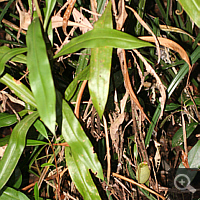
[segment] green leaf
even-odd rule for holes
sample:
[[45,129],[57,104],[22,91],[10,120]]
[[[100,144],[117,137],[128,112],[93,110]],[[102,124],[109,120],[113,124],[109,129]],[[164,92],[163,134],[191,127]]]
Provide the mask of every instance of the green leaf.
[[27,103],[36,108],[37,106],[35,102],[35,100],[31,91],[23,84],[19,81],[15,80],[13,77],[8,74],[5,74],[1,79],[0,77],[0,82],[7,86],[12,90],[14,94],[20,98],[22,100]]
[[[0,128],[3,127],[10,126],[16,123],[17,121],[18,123],[18,120],[15,114],[4,113],[0,113]],[[25,115],[26,113],[27,115],[27,110],[22,110],[22,111],[18,113],[21,117]]]
[[27,56],[27,64],[29,71],[29,79],[31,88],[37,104],[37,108],[41,118],[44,123],[55,136],[56,109],[56,98],[54,84],[51,72],[50,64],[46,50],[46,46],[43,37],[39,19],[37,16],[32,22],[28,29],[26,38],[27,42],[28,51]]
[[196,23],[197,26],[200,27],[200,20],[199,16],[200,10],[200,4],[199,0],[190,0],[189,2],[186,0],[179,0],[179,1],[183,8],[190,17],[194,23]]
[[37,182],[36,181],[34,188],[34,194],[35,200],[39,200],[39,191]]
[[22,181],[22,174],[20,168],[17,166],[14,171],[6,185],[16,189],[19,189],[21,185]]
[[44,163],[40,166],[42,167],[51,166],[55,167],[55,165],[51,163]]
[[24,149],[25,145],[25,143],[26,135],[30,127],[38,117],[38,112],[33,112],[32,114],[26,117],[17,124],[14,128],[10,137],[10,139],[7,147],[4,153],[3,157],[0,162],[0,189],[2,189],[4,185],[5,185],[9,178],[12,174]]
[[42,141],[35,140],[27,139],[26,147],[27,146],[32,146],[45,145],[49,144],[49,143]]
[[4,187],[3,190],[0,191],[0,199],[3,200],[29,200],[29,199],[26,195],[21,192],[14,189],[10,187]]
[[101,119],[104,111],[108,96],[110,81],[111,62],[112,56],[112,48],[110,47],[103,47],[101,48],[97,48],[91,49],[90,71],[89,88],[90,93],[93,104],[98,113]]
[[9,126],[14,124],[18,121],[16,115],[7,113],[0,113],[0,128],[3,127]]
[[[89,89],[91,98],[94,106],[98,113],[100,118],[102,118],[102,117],[105,107],[107,101],[110,83],[111,62],[112,58],[112,47],[110,47],[104,46],[106,47],[92,48],[91,51],[90,68]],[[111,5],[111,1],[110,1],[107,6],[105,11],[99,20],[95,23],[94,28],[95,30],[99,30],[99,28],[107,28],[111,30],[113,26],[112,21]]]
[[190,168],[185,169],[184,165],[182,163],[180,164],[178,169],[177,170],[176,175],[181,174],[183,174],[189,177],[190,181],[192,182],[192,181],[196,175],[199,170],[200,166],[199,159],[200,161],[200,139],[193,147],[189,152],[188,155],[188,163],[190,167]]
[[168,105],[166,105],[165,110],[166,111],[171,111],[179,108],[181,106],[179,104],[171,103]]
[[69,171],[71,177],[73,182],[75,183],[76,187],[80,193],[83,197],[83,199],[92,200],[96,200],[101,199],[99,195],[98,191],[94,183],[93,182],[91,175],[88,169],[85,165],[81,164],[79,160],[80,159],[78,154],[72,152],[70,148],[66,146],[65,151],[65,155],[67,164]]
[[38,119],[37,121],[36,119],[36,123],[35,121],[34,126],[38,132],[42,135],[48,140],[48,135],[45,127],[42,122]]
[[[182,127],[178,129],[172,139],[172,147],[179,146],[181,146],[183,143],[183,127]],[[192,122],[194,123],[187,124],[186,127],[186,132],[187,138],[192,134],[196,127],[197,127],[198,123]]]
[[65,92],[65,98],[68,102],[71,99],[75,92],[79,83],[79,81],[87,80],[89,78],[88,76],[90,68],[89,66],[87,67],[80,72],[70,84],[67,88]]
[[55,5],[56,1],[57,0],[49,0],[44,2],[46,2],[46,11],[44,23],[43,28],[44,26],[44,29],[45,31],[49,20],[49,16],[50,17]]
[[[83,197],[86,195],[86,196],[90,195],[91,190],[90,189],[94,190],[95,186],[93,182],[92,183],[91,181],[89,186],[86,181],[91,179],[89,171],[89,169],[91,169],[93,173],[97,173],[97,177],[103,180],[103,173],[101,165],[97,158],[97,156],[93,151],[93,147],[90,141],[83,130],[79,122],[75,116],[67,102],[66,103],[63,99],[63,108],[62,106],[63,112],[62,133],[63,137],[70,147],[70,155],[68,150],[66,154],[67,163],[71,177],[76,186]],[[97,198],[95,193],[91,194],[96,196],[96,197],[91,199],[95,199]],[[74,170],[76,170],[74,175]]]
[[[26,60],[26,56],[23,54],[21,54],[17,55],[17,54],[12,58],[11,56],[11,61],[25,64],[27,63]],[[0,52],[1,56],[6,53],[8,53],[11,49],[9,47],[5,46],[1,46],[0,48]],[[25,53],[27,50],[27,48],[24,48],[23,49]],[[17,49],[18,51],[19,51],[19,49]],[[20,52],[21,50],[20,48]],[[26,49],[26,51],[24,50]]]
[[15,56],[19,54],[21,54],[27,51],[27,48],[13,48],[15,49],[10,49],[6,52],[5,53],[0,55],[0,76],[4,71],[6,62],[8,61]]
[[5,146],[7,144],[8,144],[10,137],[10,135],[6,135],[5,137],[1,138],[0,139],[0,147]]
[[93,48],[106,47],[104,46],[116,48],[130,49],[134,49],[144,47],[153,47],[153,45],[147,42],[141,40],[135,37],[123,32],[112,29],[106,28],[98,28],[87,32],[84,34],[72,39],[70,42],[63,46],[63,47],[59,53],[54,56],[54,58],[56,58],[60,56],[68,54],[73,53],[83,48]]
[[[200,150],[200,139],[193,147],[189,152],[188,155],[188,161],[190,168],[195,168],[199,169],[200,167],[200,162],[199,164],[200,158],[200,152],[199,154]],[[179,167],[179,168],[183,168],[183,164],[181,163]]]

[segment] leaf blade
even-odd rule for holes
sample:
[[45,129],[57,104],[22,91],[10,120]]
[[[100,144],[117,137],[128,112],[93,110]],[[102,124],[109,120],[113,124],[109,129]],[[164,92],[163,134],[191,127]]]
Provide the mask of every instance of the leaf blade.
[[46,46],[43,37],[39,18],[35,18],[29,27],[26,38],[27,42],[28,51],[27,56],[27,65],[30,72],[29,77],[31,88],[33,92],[37,106],[37,108],[42,120],[52,133],[55,135],[56,110],[55,108],[56,102],[56,98],[54,85],[49,61],[48,56],[46,50]]
[[64,45],[60,52],[53,57],[56,58],[63,55],[75,52],[83,48],[97,48],[106,46],[116,48],[131,49],[145,47],[153,47],[153,45],[147,42],[141,40],[135,37],[123,32],[108,28],[99,28],[86,32],[86,33],[82,35],[72,39],[68,44]]
[[23,151],[25,146],[25,141],[27,132],[30,127],[37,118],[38,116],[38,112],[34,112],[34,113],[26,117],[17,124],[13,130],[12,134],[11,134],[9,142],[4,154],[3,158],[1,159],[0,166],[0,190],[5,185],[14,170]]
[[5,74],[1,79],[0,77],[0,82],[7,86],[13,91],[15,92],[13,93],[25,102],[36,108],[37,106],[34,98],[32,93],[24,84],[19,81],[14,79],[11,75],[7,74]]

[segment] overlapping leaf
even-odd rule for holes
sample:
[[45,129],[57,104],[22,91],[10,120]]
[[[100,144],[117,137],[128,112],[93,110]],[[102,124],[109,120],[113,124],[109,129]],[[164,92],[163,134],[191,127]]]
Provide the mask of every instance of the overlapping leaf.
[[97,193],[97,190],[94,184],[91,180],[91,176],[89,172],[89,169],[91,169],[93,173],[97,173],[97,177],[103,179],[103,174],[102,169],[100,163],[97,158],[97,156],[93,151],[93,146],[84,132],[79,122],[72,111],[69,105],[63,99],[63,109],[62,107],[63,112],[62,133],[63,137],[70,147],[70,151],[67,151],[66,156],[67,164],[69,168],[70,175],[72,179],[82,196],[88,195],[92,195],[90,199],[97,199],[98,194],[97,196],[94,192],[94,194],[89,193],[95,190]]
[[49,16],[50,17],[55,5],[56,1],[57,0],[49,0],[47,1],[46,2],[46,11],[44,23],[43,28],[44,26],[44,29],[45,31],[49,20]]
[[[91,50],[90,69],[89,88],[90,94],[93,104],[97,111],[100,117],[101,118],[103,114],[105,106],[107,101],[109,88],[110,80],[111,63],[112,57],[112,50],[113,48],[106,45],[105,46],[105,47],[92,48]],[[105,11],[100,19],[96,22],[94,26],[94,30],[99,30],[99,28],[112,30],[113,26],[112,22],[111,3],[110,1],[107,6]]]
[[14,189],[10,187],[5,187],[1,194],[0,199],[5,200],[29,200],[29,199],[26,195],[21,192]]
[[[21,54],[27,51],[27,48],[20,48],[10,49],[7,47],[1,47],[2,50],[0,50],[1,51],[5,52],[4,53],[0,55],[0,76],[3,72],[5,67],[6,62],[10,60],[12,58],[19,54]],[[20,62],[20,59],[19,62],[23,63],[23,58]],[[18,58],[19,60],[19,57]]]
[[20,98],[22,100],[27,103],[36,108],[37,106],[35,102],[35,100],[32,93],[24,84],[19,81],[14,79],[13,77],[8,74],[5,74],[1,79],[0,77],[0,82],[7,86],[12,90],[14,94]]
[[39,18],[35,18],[32,22],[27,32],[27,38],[26,36],[28,50],[27,57],[27,64],[29,71],[29,79],[31,87],[37,106],[37,108],[42,120],[52,133],[55,134],[56,108],[55,110],[56,99],[55,90],[49,61],[48,56],[46,50],[46,46],[43,37]]
[[130,35],[126,33],[112,29],[106,28],[97,28],[99,29],[94,29],[88,32],[73,39],[68,43],[64,45],[60,52],[53,57],[56,58],[60,56],[68,54],[73,53],[83,48],[96,48],[108,46],[109,47],[117,48],[130,49],[153,46],[153,45],[149,43],[136,38],[136,37]]
[[33,112],[32,114],[26,117],[17,124],[13,130],[7,147],[4,153],[4,155],[0,163],[0,189],[2,189],[4,185],[5,185],[9,178],[12,174],[24,149],[25,145],[26,135],[30,127],[38,117],[38,112]]

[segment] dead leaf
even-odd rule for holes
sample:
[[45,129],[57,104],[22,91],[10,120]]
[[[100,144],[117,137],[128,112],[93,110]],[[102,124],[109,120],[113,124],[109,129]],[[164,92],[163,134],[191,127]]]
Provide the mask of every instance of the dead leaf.
[[119,126],[123,123],[125,115],[124,113],[121,113],[115,120],[112,124],[111,122],[110,130],[110,134],[112,142],[113,143],[116,150],[118,153],[119,139],[119,135],[117,133],[118,129],[119,131]]
[[146,68],[146,71],[152,75],[156,80],[156,87],[159,89],[161,97],[160,96],[159,100],[161,104],[161,112],[159,118],[159,119],[163,116],[165,101],[166,103],[166,94],[165,87],[162,83],[159,77],[155,71],[142,55],[135,49],[133,50],[142,61],[144,64]]
[[126,91],[126,92],[123,98],[122,99],[121,101],[120,99],[120,103],[121,113],[124,113],[125,108],[127,100],[129,96],[129,94],[127,90]]
[[[188,36],[192,39],[193,43],[195,40],[195,38],[185,31],[179,28],[166,25],[159,25],[160,29],[167,32],[174,32],[184,34]],[[197,45],[200,45],[200,43],[197,43]]]
[[21,10],[19,6],[18,7],[18,3],[16,0],[16,6],[18,13],[19,11],[20,23],[20,28],[25,29],[23,30],[28,30],[28,27],[31,23],[31,17],[30,12],[25,11]]
[[81,25],[83,26],[79,26],[79,28],[82,32],[83,34],[87,32],[88,31],[93,29],[93,27],[86,17],[80,12],[75,8],[74,8],[72,12],[72,14],[76,23]]
[[[169,48],[179,53],[182,59],[186,61],[189,66],[190,69],[192,69],[189,58],[186,52],[180,45],[175,42],[171,40],[166,38],[159,37],[157,38],[160,44],[161,45]],[[150,42],[154,42],[154,38],[151,36],[141,36],[137,38],[139,38],[139,39]]]
[[128,6],[125,7],[129,9],[134,13],[134,14],[137,19],[146,30],[153,36],[150,36],[154,38],[154,41],[157,49],[158,55],[158,64],[160,61],[160,52],[159,43],[157,38],[153,32],[149,27],[139,15],[134,9]]
[[188,157],[186,153],[182,150],[181,158],[182,160],[182,164],[183,164],[185,168],[190,168],[188,161]]
[[117,24],[116,28],[117,30],[121,30],[124,24],[127,17],[128,16],[126,11],[125,8],[125,4],[124,0],[119,0],[118,5],[118,11],[119,13],[116,20],[116,26]]

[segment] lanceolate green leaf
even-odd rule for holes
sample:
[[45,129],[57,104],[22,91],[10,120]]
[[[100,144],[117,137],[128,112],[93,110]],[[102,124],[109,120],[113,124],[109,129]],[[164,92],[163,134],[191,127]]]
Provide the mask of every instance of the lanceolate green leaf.
[[[16,62],[17,62],[21,63],[26,64],[26,56],[23,54],[16,55],[18,54],[16,54],[12,59],[11,57],[11,61]],[[11,49],[9,47],[5,46],[1,46],[0,49],[0,53],[2,57],[3,54],[7,54]],[[26,51],[23,52],[26,52],[27,51],[27,48],[23,48],[25,50],[26,49]],[[21,50],[20,51],[22,50],[19,48],[17,48]]]
[[1,161],[0,162],[0,189],[2,189],[4,185],[5,185],[9,178],[12,174],[24,149],[25,145],[26,135],[30,127],[38,117],[38,112],[33,112],[32,114],[26,117],[17,124],[13,130],[7,147],[4,153],[4,155]]
[[6,62],[8,61],[15,56],[19,54],[21,54],[27,51],[27,48],[19,48],[9,49],[8,47],[8,49],[5,53],[0,55],[0,76],[3,72],[5,67]]
[[10,187],[5,187],[2,192],[2,195],[0,192],[0,199],[3,200],[29,200],[29,199],[26,195],[21,192],[14,189]]
[[106,28],[99,28],[89,31],[86,33],[71,40],[68,44],[64,45],[60,52],[53,57],[56,58],[63,55],[72,53],[77,51],[83,48],[95,48],[102,47],[106,46],[115,48],[132,49],[144,47],[149,47],[153,46],[153,45],[147,42],[140,40],[137,38],[126,33],[112,29]]
[[46,3],[46,11],[44,23],[43,28],[44,26],[44,29],[45,31],[49,20],[49,16],[50,17],[55,5],[56,1],[57,0],[49,0],[45,1]]
[[179,1],[183,8],[190,17],[194,23],[196,23],[197,26],[200,27],[200,20],[199,16],[200,10],[200,1],[198,0],[190,0],[189,2],[186,0],[179,0]]
[[96,188],[89,171],[87,167],[80,162],[79,161],[79,157],[78,155],[73,153],[73,151],[71,151],[70,147],[66,147],[65,150],[65,155],[67,164],[72,180],[75,184],[78,190],[83,197],[83,199],[92,200],[99,200],[101,199],[98,192],[97,188]]
[[56,100],[54,84],[51,72],[50,64],[46,50],[46,46],[43,37],[39,18],[35,18],[29,26],[27,33],[27,38],[26,36],[28,50],[27,57],[27,64],[29,71],[29,79],[31,87],[37,106],[37,108],[42,120],[52,133],[55,134],[56,110],[55,108]]
[[[103,174],[101,165],[97,158],[97,156],[93,151],[93,147],[91,143],[82,128],[79,122],[72,111],[69,105],[63,99],[63,106],[62,108],[63,112],[62,133],[63,137],[70,147],[71,157],[70,159],[68,153],[67,156],[67,161],[68,167],[70,167],[69,172],[73,179],[75,176],[74,182],[78,189],[79,188],[83,187],[82,184],[84,184],[84,187],[88,188],[88,189],[83,191],[85,192],[80,194],[84,195],[84,193],[90,193],[90,192],[86,182],[81,182],[82,180],[81,176],[82,177],[86,177],[86,172],[88,176],[90,176],[89,171],[89,169],[91,169],[93,173],[97,173],[97,177],[102,179],[103,181]],[[73,166],[74,166],[78,167],[79,175],[73,174]],[[90,187],[95,187],[94,183],[90,183]],[[89,179],[84,179],[85,181]],[[69,162],[68,164],[68,160],[69,158]],[[83,169],[84,166],[84,171]],[[83,190],[79,191],[80,192]],[[95,199],[97,198],[92,198]]]
[[68,102],[71,99],[75,92],[78,85],[79,81],[88,80],[89,70],[90,69],[89,66],[87,67],[80,72],[70,84],[67,88],[65,92],[65,98]]
[[13,77],[8,74],[5,74],[1,79],[0,77],[0,82],[9,87],[9,89],[13,91],[13,93],[17,96],[22,100],[27,103],[36,108],[37,106],[35,102],[35,100],[32,93],[24,84],[19,81],[15,80]]
[[[181,146],[183,143],[183,127],[180,127],[176,132],[172,139],[172,147]],[[196,127],[197,127],[198,123],[194,122],[192,123],[190,123],[186,125],[186,134],[187,138],[192,134]]]
[[[97,111],[100,117],[101,118],[103,114],[105,106],[107,101],[110,82],[111,61],[112,59],[112,47],[104,46],[106,47],[92,48],[91,51],[90,68],[89,89],[91,97],[93,104]],[[99,20],[95,23],[94,28],[94,30],[98,30],[100,28],[107,28],[111,30],[112,30],[113,26],[112,21],[111,4],[111,0],[107,6],[105,11]]]
[[110,81],[110,71],[111,67],[112,51],[112,47],[100,47],[102,48],[97,48],[91,49],[90,71],[89,88],[90,93],[93,104],[98,113],[100,118],[102,117],[107,100],[108,96]]

